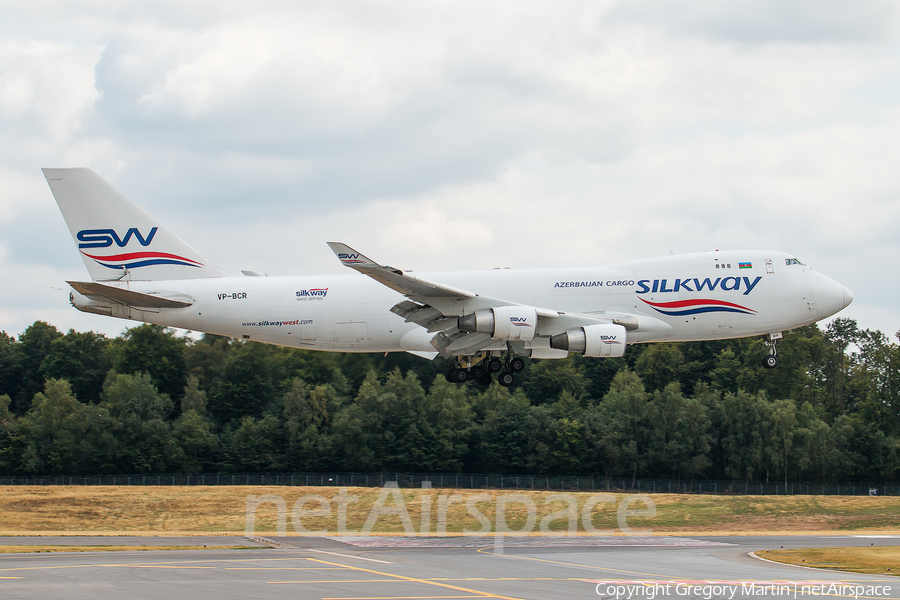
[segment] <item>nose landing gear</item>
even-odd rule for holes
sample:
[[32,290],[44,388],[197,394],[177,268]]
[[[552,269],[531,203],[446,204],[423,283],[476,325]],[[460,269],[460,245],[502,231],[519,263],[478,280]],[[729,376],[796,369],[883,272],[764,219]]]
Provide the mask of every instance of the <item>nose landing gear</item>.
[[782,338],[783,336],[782,332],[769,333],[764,343],[769,348],[769,352],[762,358],[762,366],[767,369],[774,369],[778,364],[776,345],[777,340]]

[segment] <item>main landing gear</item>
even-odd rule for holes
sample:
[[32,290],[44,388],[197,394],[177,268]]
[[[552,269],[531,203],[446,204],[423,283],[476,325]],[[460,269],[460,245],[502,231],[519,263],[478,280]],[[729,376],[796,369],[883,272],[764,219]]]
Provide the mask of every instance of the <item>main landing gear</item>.
[[447,381],[454,383],[463,383],[470,380],[475,380],[480,386],[487,387],[492,383],[494,374],[499,372],[498,379],[500,385],[507,387],[513,384],[515,380],[514,374],[523,370],[526,362],[520,357],[508,352],[505,360],[497,356],[491,356],[487,351],[473,357],[460,357],[456,359],[456,366],[447,371],[446,376]]
[[769,333],[764,343],[769,348],[769,352],[763,357],[762,362],[763,367],[767,369],[774,369],[778,364],[776,345],[777,340],[782,338],[783,334],[781,332]]

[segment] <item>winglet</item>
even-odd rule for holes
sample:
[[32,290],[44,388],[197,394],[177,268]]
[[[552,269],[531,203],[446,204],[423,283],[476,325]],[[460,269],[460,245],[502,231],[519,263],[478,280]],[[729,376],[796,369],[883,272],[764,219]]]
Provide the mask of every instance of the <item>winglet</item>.
[[329,246],[339,259],[346,266],[353,268],[377,268],[382,266],[345,244],[338,242],[327,242]]

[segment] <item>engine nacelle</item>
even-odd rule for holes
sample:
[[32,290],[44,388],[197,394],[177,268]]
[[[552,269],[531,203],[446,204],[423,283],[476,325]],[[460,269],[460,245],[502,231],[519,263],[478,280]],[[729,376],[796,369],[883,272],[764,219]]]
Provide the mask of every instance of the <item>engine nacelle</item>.
[[509,306],[481,310],[458,319],[458,326],[460,330],[487,334],[494,338],[511,341],[530,341],[534,339],[535,332],[537,325],[537,316],[535,308],[520,306]]
[[575,352],[579,352],[588,357],[620,357],[624,355],[627,339],[627,334],[624,326],[612,324],[595,324],[568,331],[551,337],[550,342],[550,348]]

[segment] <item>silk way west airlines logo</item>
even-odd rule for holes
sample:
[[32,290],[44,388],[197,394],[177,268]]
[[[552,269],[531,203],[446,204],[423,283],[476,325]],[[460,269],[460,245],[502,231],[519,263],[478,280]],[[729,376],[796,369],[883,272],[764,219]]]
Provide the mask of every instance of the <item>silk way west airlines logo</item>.
[[714,312],[731,312],[741,314],[752,315],[756,314],[756,311],[738,304],[720,300],[712,299],[696,299],[665,302],[653,302],[640,298],[644,302],[660,313],[671,316],[683,316]]
[[[728,277],[711,279],[687,278],[641,280],[637,282],[636,294],[679,292],[683,290],[689,292],[720,291],[737,292],[748,296],[763,278],[758,276],[752,282],[749,277]],[[638,298],[661,314],[679,317],[714,312],[726,312],[749,315],[755,315],[757,311],[742,305],[722,300],[697,298],[666,302],[653,302],[640,297]]]
[[126,247],[133,237],[143,247],[149,247],[159,228],[154,226],[145,237],[137,228],[130,228],[121,239],[113,229],[101,229],[81,230],[76,235],[82,253],[104,267],[117,270],[129,270],[142,267],[161,265],[171,265],[201,267],[202,263],[177,255],[169,253],[149,251],[128,252],[103,256],[86,252],[83,249],[100,248],[108,248],[114,245],[120,248]]

